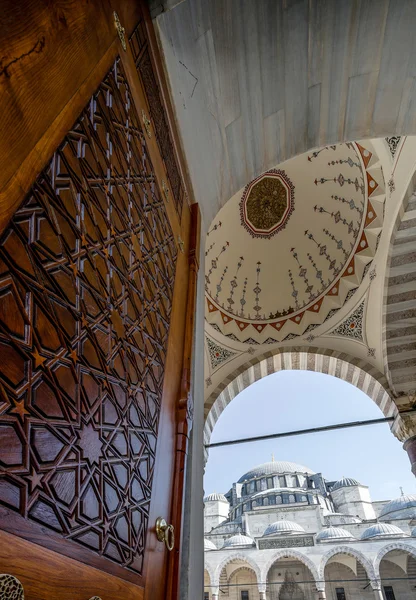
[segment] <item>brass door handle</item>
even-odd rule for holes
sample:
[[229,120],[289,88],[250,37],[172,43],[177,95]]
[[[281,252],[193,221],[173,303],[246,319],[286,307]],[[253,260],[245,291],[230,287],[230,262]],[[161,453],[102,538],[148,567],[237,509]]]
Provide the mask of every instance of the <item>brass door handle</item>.
[[168,550],[172,551],[174,547],[175,541],[174,526],[167,523],[165,519],[160,516],[156,521],[156,534],[159,541],[165,543]]

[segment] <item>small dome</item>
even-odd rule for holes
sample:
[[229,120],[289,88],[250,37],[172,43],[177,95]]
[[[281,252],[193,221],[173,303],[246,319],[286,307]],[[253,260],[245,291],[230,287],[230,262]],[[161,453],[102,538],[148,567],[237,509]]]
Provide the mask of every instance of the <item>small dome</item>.
[[273,523],[268,526],[264,532],[263,536],[276,535],[290,535],[302,533],[306,533],[305,532],[304,528],[298,524],[294,522],[286,520],[282,520]]
[[204,550],[205,552],[217,549],[215,545],[209,540],[205,538],[204,539]]
[[228,501],[226,497],[223,494],[214,492],[215,493],[210,494],[204,498],[204,502],[216,501],[227,502],[228,504]]
[[344,529],[337,527],[330,527],[325,529],[318,533],[316,537],[316,541],[321,542],[338,541],[336,542],[343,541],[347,541],[356,539],[351,533]]
[[270,462],[264,463],[255,467],[243,475],[238,481],[238,483],[243,483],[244,481],[265,475],[284,474],[288,473],[313,474],[315,472],[304,466],[299,464],[286,461],[274,461]]
[[224,550],[226,548],[232,548],[244,546],[254,546],[255,544],[254,540],[251,538],[247,536],[240,534],[238,534],[233,536],[226,540],[223,546]]
[[331,490],[332,491],[334,491],[344,487],[362,486],[361,485],[361,483],[354,479],[353,478],[349,478],[343,477],[343,478],[336,482],[333,486]]
[[404,495],[391,501],[382,508],[380,515],[380,519],[386,520],[403,519],[409,519],[416,518],[416,495]]
[[382,538],[387,538],[410,537],[406,534],[397,526],[385,523],[378,523],[365,529],[361,536],[361,540],[375,539]]

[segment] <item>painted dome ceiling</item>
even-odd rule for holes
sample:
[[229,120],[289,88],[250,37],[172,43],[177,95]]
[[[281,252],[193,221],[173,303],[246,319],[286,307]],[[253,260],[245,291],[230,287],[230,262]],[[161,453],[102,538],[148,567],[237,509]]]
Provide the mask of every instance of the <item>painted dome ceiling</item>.
[[384,215],[385,187],[381,165],[371,142],[337,144],[294,158],[265,173],[250,183],[221,209],[209,230],[206,245],[206,319],[216,330],[233,339],[243,342],[271,343],[293,338],[319,326],[341,308],[359,287],[375,255]]

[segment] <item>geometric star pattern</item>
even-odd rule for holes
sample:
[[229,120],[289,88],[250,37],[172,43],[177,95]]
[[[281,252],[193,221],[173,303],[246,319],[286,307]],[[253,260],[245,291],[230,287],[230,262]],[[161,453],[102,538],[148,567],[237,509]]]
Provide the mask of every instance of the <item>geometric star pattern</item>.
[[118,59],[15,214],[0,243],[0,504],[38,523],[136,573],[142,573],[152,487],[177,250],[146,147],[146,139],[121,65]]

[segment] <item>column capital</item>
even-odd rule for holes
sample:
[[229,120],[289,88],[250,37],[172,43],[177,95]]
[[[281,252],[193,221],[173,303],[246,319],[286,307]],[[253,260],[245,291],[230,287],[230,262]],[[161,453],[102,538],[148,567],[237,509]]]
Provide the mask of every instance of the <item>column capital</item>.
[[395,399],[395,403],[399,411],[396,416],[391,428],[392,432],[399,440],[403,442],[412,437],[416,436],[416,396],[407,396]]

